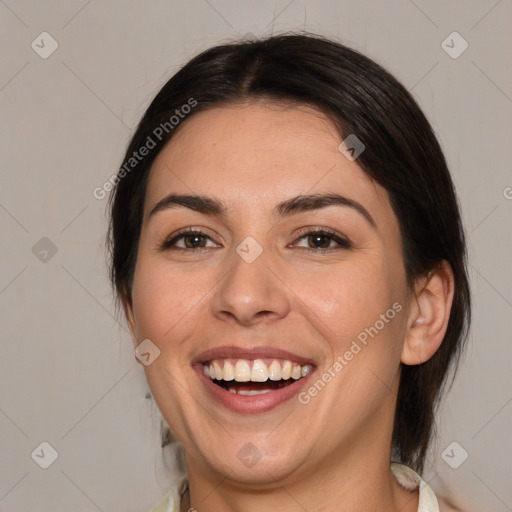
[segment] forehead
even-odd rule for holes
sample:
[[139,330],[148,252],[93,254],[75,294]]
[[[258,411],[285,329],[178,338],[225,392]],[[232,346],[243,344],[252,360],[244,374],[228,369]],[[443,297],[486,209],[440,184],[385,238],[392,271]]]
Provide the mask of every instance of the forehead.
[[271,209],[279,202],[295,195],[320,192],[338,192],[365,204],[373,216],[392,215],[386,191],[372,180],[354,161],[349,161],[338,149],[341,138],[333,123],[321,113],[307,106],[295,107],[252,103],[247,105],[216,107],[197,113],[187,120],[158,156],[153,165],[146,195],[146,214],[153,205],[170,192],[207,195],[223,199],[230,210]]

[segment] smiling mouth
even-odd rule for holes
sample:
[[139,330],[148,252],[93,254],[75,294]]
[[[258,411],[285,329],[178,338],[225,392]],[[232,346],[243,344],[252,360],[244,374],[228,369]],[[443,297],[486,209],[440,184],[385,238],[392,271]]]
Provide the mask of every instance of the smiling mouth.
[[240,359],[214,359],[203,363],[203,374],[215,384],[229,392],[238,395],[251,396],[269,393],[269,392],[284,388],[307,376],[313,369],[313,365],[293,363],[289,360],[275,359],[256,359],[252,360]]

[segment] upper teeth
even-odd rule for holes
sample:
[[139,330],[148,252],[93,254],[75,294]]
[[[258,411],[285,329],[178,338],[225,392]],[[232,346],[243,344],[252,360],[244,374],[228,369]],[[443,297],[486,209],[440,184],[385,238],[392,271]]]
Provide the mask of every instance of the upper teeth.
[[291,378],[296,380],[307,375],[312,369],[312,365],[307,364],[302,366],[287,360],[280,360],[274,359],[268,366],[262,359],[258,359],[251,361],[242,359],[238,359],[233,362],[229,360],[213,360],[208,363],[203,365],[204,374],[211,379],[228,381],[247,382],[249,381],[256,382],[287,380]]

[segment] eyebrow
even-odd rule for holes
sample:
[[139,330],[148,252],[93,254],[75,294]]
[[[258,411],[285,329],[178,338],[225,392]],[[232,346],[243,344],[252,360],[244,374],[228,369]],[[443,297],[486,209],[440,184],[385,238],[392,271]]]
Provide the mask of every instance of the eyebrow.
[[[375,228],[376,224],[369,212],[359,202],[338,194],[312,194],[310,195],[300,195],[286,200],[274,207],[273,212],[273,216],[278,216],[285,217],[302,212],[315,210],[332,206],[340,206],[352,208],[360,214]],[[209,216],[227,217],[228,208],[220,201],[211,197],[198,195],[180,194],[171,193],[159,201],[151,210],[148,216],[149,219],[158,212],[178,207],[184,207]]]

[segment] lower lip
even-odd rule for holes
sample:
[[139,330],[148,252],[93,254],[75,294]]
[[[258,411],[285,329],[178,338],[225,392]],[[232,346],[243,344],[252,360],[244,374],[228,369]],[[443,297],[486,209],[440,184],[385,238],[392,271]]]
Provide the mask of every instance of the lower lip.
[[210,379],[204,375],[203,365],[199,364],[194,367],[206,389],[216,401],[231,411],[240,413],[253,414],[267,412],[281,405],[298,394],[308,379],[314,372],[314,370],[306,376],[283,388],[257,395],[247,396],[232,393],[217,385]]

